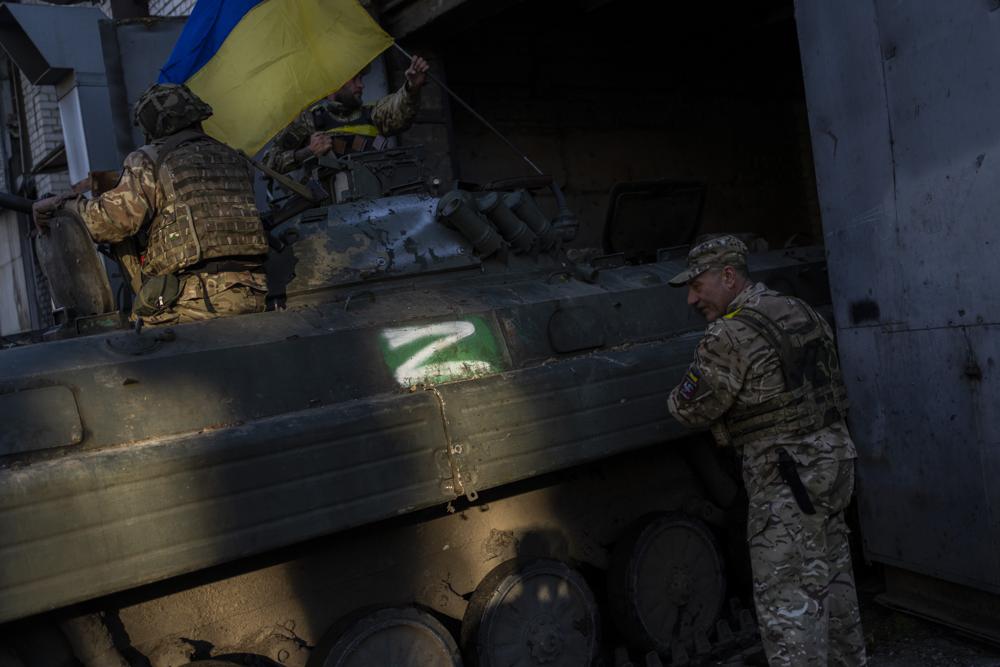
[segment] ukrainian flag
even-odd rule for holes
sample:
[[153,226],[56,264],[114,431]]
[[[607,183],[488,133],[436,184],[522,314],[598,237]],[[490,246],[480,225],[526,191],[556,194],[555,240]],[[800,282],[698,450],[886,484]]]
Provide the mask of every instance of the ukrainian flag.
[[335,91],[392,44],[393,39],[378,26],[357,0],[198,0],[158,81],[185,84],[212,107],[215,114],[203,124],[207,133],[225,143],[253,155],[310,104]]

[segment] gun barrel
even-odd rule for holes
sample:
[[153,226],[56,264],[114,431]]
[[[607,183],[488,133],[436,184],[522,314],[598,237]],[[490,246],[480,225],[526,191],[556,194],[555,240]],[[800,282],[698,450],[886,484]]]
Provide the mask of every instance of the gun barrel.
[[0,208],[12,210],[28,214],[31,214],[32,208],[33,200],[19,196],[4,192],[0,192]]

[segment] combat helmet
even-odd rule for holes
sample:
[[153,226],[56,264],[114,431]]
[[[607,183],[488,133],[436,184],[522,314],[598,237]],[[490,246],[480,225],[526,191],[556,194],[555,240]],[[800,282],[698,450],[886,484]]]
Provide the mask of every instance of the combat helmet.
[[151,86],[139,97],[134,109],[134,124],[143,130],[148,142],[173,134],[205,119],[213,114],[213,109],[183,84],[158,83]]

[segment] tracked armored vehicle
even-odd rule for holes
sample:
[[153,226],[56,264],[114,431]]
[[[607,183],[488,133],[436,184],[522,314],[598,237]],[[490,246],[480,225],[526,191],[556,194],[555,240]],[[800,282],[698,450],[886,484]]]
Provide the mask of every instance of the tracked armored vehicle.
[[[160,329],[124,327],[121,315],[77,312],[55,340],[0,351],[0,663],[174,666],[207,659],[243,664],[328,665],[585,665],[656,652],[669,664],[700,664],[752,645],[754,628],[747,611],[729,606],[721,537],[737,487],[717,457],[670,418],[664,402],[688,364],[704,324],[666,280],[683,268],[685,249],[570,257],[561,244],[573,221],[564,209],[553,224],[519,182],[432,195],[376,162],[359,159],[341,168],[337,203],[311,207],[283,201],[271,230],[276,245],[268,264],[274,311]],[[750,263],[756,277],[816,302],[827,290],[821,250],[806,248],[754,254]],[[662,190],[659,186],[622,190],[615,204]],[[70,234],[75,221],[59,218],[53,232]],[[675,231],[689,242],[696,218]]]

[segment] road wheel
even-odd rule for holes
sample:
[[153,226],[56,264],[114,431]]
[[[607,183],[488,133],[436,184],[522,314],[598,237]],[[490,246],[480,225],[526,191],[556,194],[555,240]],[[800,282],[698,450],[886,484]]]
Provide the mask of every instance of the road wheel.
[[345,623],[337,623],[318,644],[309,662],[310,667],[371,667],[377,665],[400,667],[462,667],[460,652],[451,634],[430,614],[413,606],[381,609],[355,618]]
[[635,648],[642,651],[653,651],[669,657],[671,644],[677,640],[689,644],[697,633],[708,634],[714,627],[725,602],[725,578],[723,561],[716,540],[708,528],[698,520],[677,513],[640,518],[615,546],[608,575],[608,591],[609,605],[616,626]]
[[581,575],[565,563],[548,559],[523,561],[513,559],[500,564],[485,577],[474,592],[463,619],[461,635],[467,662],[480,667],[498,667],[512,665],[559,667],[585,667],[592,664],[599,652],[599,612],[592,593]]

